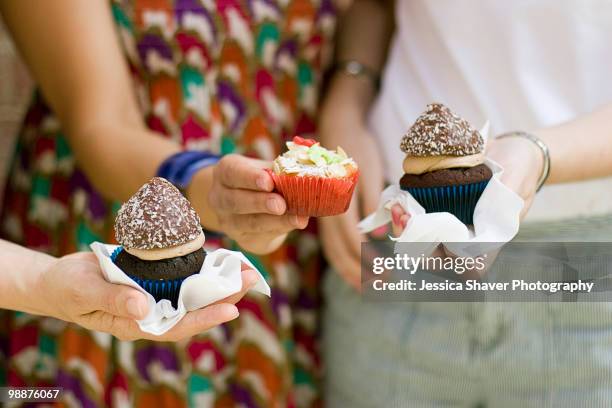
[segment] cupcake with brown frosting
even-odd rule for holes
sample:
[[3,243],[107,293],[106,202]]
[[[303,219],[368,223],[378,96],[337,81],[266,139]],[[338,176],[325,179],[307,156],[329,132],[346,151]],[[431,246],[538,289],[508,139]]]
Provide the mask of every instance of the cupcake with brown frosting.
[[152,295],[156,300],[167,299],[176,307],[180,287],[184,279],[200,271],[205,257],[203,246],[205,239],[198,215],[187,200],[176,187],[163,178],[155,177],[142,187],[126,202],[120,208],[115,223],[115,236],[121,247],[113,254],[112,258],[116,265],[132,279]]
[[448,212],[453,214],[463,222],[468,225],[473,223],[473,213],[477,202],[492,176],[492,171],[485,165],[484,144],[483,136],[464,119],[451,112],[449,108],[441,104],[430,104],[422,115],[418,117],[401,141],[401,149],[406,155],[403,164],[404,175],[400,181],[401,188],[407,191],[425,208],[426,212]]

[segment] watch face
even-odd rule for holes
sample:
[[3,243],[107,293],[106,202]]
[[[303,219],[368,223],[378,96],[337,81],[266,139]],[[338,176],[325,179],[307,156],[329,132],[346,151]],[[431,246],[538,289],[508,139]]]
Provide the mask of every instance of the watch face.
[[354,75],[358,75],[363,72],[363,66],[359,63],[355,61],[349,61],[346,66],[346,70],[349,74]]

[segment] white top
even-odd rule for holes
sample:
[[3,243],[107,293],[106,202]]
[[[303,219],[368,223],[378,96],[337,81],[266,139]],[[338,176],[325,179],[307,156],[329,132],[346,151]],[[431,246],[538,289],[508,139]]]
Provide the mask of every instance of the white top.
[[[387,164],[386,175],[390,181],[397,181],[403,173],[401,168],[404,155],[399,149],[400,139],[429,102],[442,102],[478,128],[488,119],[491,123],[491,135],[513,130],[530,130],[567,121],[612,101],[612,2],[603,0],[435,0],[398,0],[396,8],[396,31],[383,79],[382,89],[372,111],[370,121],[372,129],[378,138]],[[526,220],[555,220],[580,216],[612,213],[612,177],[587,182],[548,186],[538,194]],[[583,143],[586,136],[577,135],[576,143]]]

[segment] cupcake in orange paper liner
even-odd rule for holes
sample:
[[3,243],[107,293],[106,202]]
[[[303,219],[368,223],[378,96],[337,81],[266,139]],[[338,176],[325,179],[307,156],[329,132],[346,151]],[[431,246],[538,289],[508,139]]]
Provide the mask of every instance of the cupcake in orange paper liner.
[[276,191],[283,196],[287,204],[287,213],[303,216],[323,217],[341,214],[347,210],[357,182],[359,172],[357,165],[353,159],[349,158],[342,148],[338,147],[336,151],[325,149],[316,141],[295,136],[292,142],[287,142],[288,151],[274,159],[273,168],[269,171],[274,180]]

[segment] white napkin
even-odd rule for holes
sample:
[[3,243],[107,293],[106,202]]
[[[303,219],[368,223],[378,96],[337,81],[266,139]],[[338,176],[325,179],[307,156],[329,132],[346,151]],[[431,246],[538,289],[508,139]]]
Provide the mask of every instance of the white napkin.
[[453,215],[447,212],[435,213],[425,213],[424,209],[407,191],[403,191],[398,185],[391,185],[382,193],[378,209],[360,222],[358,226],[362,233],[370,232],[390,222],[391,218],[391,207],[397,203],[411,216],[406,227],[400,236],[392,239],[399,242],[411,242],[444,243],[452,242],[469,244],[476,243],[505,243],[511,240],[517,233],[519,229],[519,217],[525,201],[499,180],[503,172],[503,168],[492,160],[486,159],[485,164],[494,172],[492,177],[476,205],[473,219],[474,223],[473,227],[468,227]]
[[259,273],[259,279],[252,289],[270,297],[270,288],[261,274],[247,258],[242,253],[223,249],[219,249],[207,253],[200,272],[185,279],[180,288],[177,309],[172,306],[169,300],[163,299],[156,303],[154,298],[123,272],[111,259],[111,255],[118,246],[94,242],[90,246],[97,257],[106,280],[112,283],[127,285],[139,290],[147,296],[149,304],[149,313],[144,319],[137,322],[142,331],[156,335],[160,335],[169,330],[181,320],[188,311],[194,311],[239,292],[242,287],[241,264],[243,262]]

